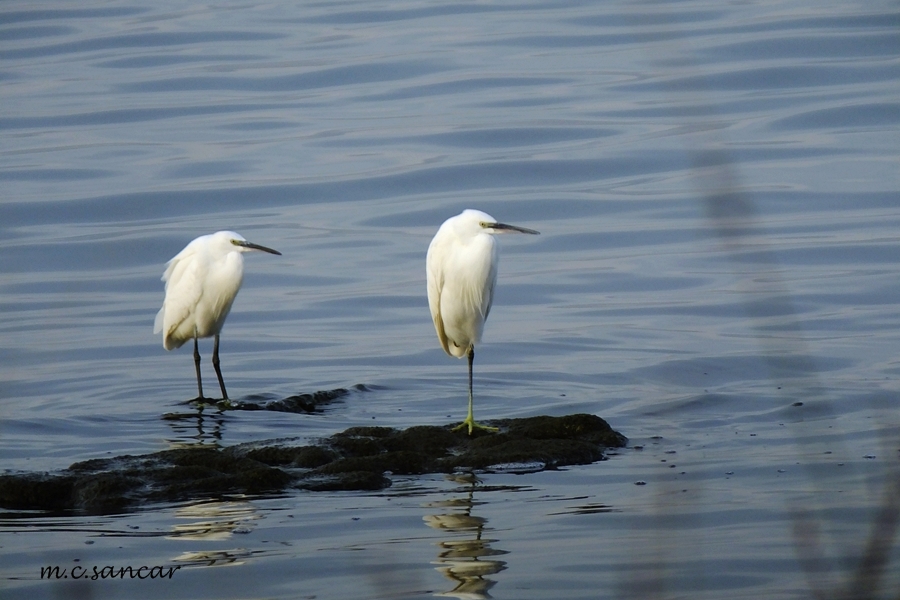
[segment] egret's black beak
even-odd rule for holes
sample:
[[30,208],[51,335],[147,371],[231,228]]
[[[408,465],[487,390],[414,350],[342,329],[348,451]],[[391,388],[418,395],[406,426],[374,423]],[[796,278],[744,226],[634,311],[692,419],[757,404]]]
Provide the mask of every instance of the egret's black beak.
[[263,246],[247,241],[236,240],[232,240],[232,244],[250,249],[262,251],[273,254],[278,255],[282,255],[279,251]]
[[491,223],[487,224],[488,228],[501,232],[515,232],[529,234],[539,234],[538,231],[518,226],[501,223]]

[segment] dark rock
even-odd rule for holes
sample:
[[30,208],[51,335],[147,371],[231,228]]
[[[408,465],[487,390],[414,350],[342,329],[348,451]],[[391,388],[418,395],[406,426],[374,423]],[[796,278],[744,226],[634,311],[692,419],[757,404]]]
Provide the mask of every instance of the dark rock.
[[56,511],[71,507],[74,487],[77,478],[72,475],[51,475],[44,473],[28,473],[19,475],[0,475],[0,507],[13,510],[33,510]]
[[494,421],[499,433],[478,431],[472,436],[451,430],[451,426],[418,426],[403,430],[384,427],[354,427],[309,446],[291,446],[280,440],[221,448],[202,446],[174,449],[141,456],[126,456],[77,462],[59,474],[0,474],[0,507],[13,510],[116,512],[146,501],[180,501],[188,499],[222,497],[235,494],[265,494],[296,488],[318,491],[383,489],[392,483],[385,474],[408,475],[466,470],[486,470],[503,465],[522,463],[537,464],[540,470],[604,460],[604,449],[624,446],[627,440],[596,415],[579,414],[560,417],[540,417]]
[[293,395],[282,399],[248,398],[243,400],[226,402],[218,401],[209,401],[222,411],[237,410],[253,411],[264,410],[280,412],[303,413],[310,413],[321,412],[324,407],[336,400],[344,397],[355,391],[367,391],[366,385],[358,384],[349,389],[343,388]]
[[272,466],[291,467],[312,469],[329,463],[339,458],[339,454],[332,450],[318,446],[303,446],[299,447],[283,446],[264,446],[247,451],[247,457]]
[[339,476],[312,476],[303,480],[296,488],[312,491],[373,491],[383,489],[391,485],[390,479],[379,473],[367,471],[353,471],[344,473]]

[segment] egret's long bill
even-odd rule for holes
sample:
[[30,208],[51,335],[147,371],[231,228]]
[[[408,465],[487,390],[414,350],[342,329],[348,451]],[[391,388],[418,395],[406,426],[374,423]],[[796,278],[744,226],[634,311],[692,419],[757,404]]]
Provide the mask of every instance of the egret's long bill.
[[282,255],[280,251],[251,242],[244,240],[235,239],[230,241],[233,244],[244,248],[258,250],[277,255]]
[[484,226],[499,233],[515,232],[529,234],[538,234],[541,233],[535,230],[513,225],[502,223],[486,223]]

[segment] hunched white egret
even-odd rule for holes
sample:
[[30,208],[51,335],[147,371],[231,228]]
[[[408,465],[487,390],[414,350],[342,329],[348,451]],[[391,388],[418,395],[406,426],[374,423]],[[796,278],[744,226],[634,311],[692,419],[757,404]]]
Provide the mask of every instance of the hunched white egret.
[[439,341],[447,354],[459,358],[468,357],[469,391],[468,416],[454,431],[468,427],[469,436],[477,428],[492,431],[497,429],[476,423],[473,416],[473,366],[475,345],[480,343],[484,325],[491,308],[497,275],[498,249],[492,234],[515,232],[538,235],[536,230],[500,223],[482,211],[467,209],[443,223],[429,245],[426,259],[427,291],[430,310]]
[[168,262],[161,280],[165,282],[165,300],[155,319],[154,333],[163,333],[163,347],[167,350],[177,349],[190,339],[194,339],[194,354],[199,400],[204,400],[202,385],[198,338],[214,337],[212,361],[222,393],[223,400],[227,401],[228,397],[221,372],[218,352],[220,332],[243,281],[243,252],[255,250],[281,255],[278,251],[248,241],[240,235],[230,230],[197,237]]

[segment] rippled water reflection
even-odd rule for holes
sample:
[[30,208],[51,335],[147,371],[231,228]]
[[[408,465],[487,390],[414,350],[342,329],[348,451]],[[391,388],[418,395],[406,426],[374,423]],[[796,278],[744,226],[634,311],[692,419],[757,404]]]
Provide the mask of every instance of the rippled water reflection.
[[[536,475],[484,474],[480,483],[400,478],[383,494],[304,494],[144,510],[127,516],[5,517],[0,565],[5,597],[69,595],[217,598],[264,597],[559,597],[801,597],[846,585],[868,547],[886,556],[886,575],[862,595],[876,598],[900,587],[890,507],[897,507],[898,245],[899,11],[893,2],[633,3],[629,2],[222,4],[106,3],[7,3],[0,7],[0,341],[0,455],[5,470],[55,470],[84,459],[155,451],[172,445],[325,436],[349,426],[372,423],[400,427],[462,419],[465,408],[465,364],[447,359],[435,340],[424,295],[424,253],[441,221],[469,206],[543,233],[537,240],[504,239],[498,289],[475,374],[482,418],[587,412],[599,414],[631,439],[631,447],[605,463]],[[192,237],[227,228],[284,252],[279,262],[248,259],[245,282],[223,334],[222,359],[231,395],[275,397],[363,383],[368,388],[316,415],[211,414],[202,422],[162,420],[195,392],[190,351],[165,353],[152,333],[164,263]],[[184,564],[171,585],[106,581],[66,585],[39,580],[42,564]],[[880,530],[885,548],[868,542]]]

